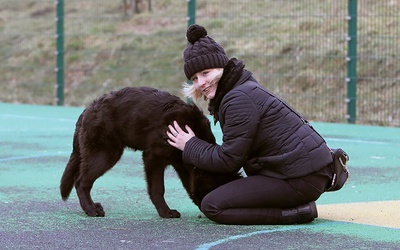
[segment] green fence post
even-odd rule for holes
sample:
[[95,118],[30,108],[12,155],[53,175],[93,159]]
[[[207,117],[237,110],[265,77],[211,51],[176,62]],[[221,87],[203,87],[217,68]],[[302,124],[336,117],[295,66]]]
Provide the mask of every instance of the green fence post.
[[64,0],[57,0],[56,3],[57,7],[56,8],[57,15],[56,20],[56,33],[57,31],[56,37],[57,49],[56,53],[57,57],[56,75],[57,87],[57,95],[56,99],[57,101],[57,105],[64,105]]
[[[187,17],[188,23],[188,27],[193,24],[195,24],[195,19],[196,5],[196,1],[194,0],[187,0],[188,2],[188,13]],[[191,98],[187,98],[187,102],[189,103],[193,103],[193,100]],[[190,85],[191,83],[191,81],[187,80]]]
[[348,0],[348,38],[347,36],[348,43],[348,49],[347,64],[348,68],[347,79],[348,88],[347,89],[348,93],[347,102],[347,114],[346,116],[348,123],[356,123],[356,99],[357,67],[357,0]]
[[187,16],[188,22],[188,26],[193,25],[191,24],[195,24],[195,19],[196,5],[196,1],[194,0],[187,0],[188,2],[188,18]]

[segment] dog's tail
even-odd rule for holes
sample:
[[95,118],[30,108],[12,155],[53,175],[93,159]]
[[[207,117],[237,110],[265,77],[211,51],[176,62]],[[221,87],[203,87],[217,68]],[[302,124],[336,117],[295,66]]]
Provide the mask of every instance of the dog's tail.
[[71,192],[74,185],[75,181],[78,176],[79,172],[79,167],[81,160],[79,145],[79,130],[81,126],[82,116],[84,115],[81,115],[78,120],[77,124],[76,125],[76,129],[74,134],[73,145],[73,150],[70,156],[70,158],[67,164],[61,179],[60,189],[61,197],[65,202],[68,198]]

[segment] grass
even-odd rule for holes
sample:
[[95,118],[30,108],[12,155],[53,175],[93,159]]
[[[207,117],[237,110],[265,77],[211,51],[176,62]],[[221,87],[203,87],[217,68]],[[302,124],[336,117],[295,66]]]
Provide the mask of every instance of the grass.
[[[347,33],[347,1],[320,1],[314,0],[288,1],[227,1],[197,1],[196,21],[206,27],[210,35],[222,45],[230,57],[237,57],[245,61],[247,68],[253,72],[259,81],[312,120],[335,122],[346,122],[346,108],[347,86],[345,80],[347,72],[347,42],[345,38]],[[149,13],[143,5],[143,13],[125,16],[121,1],[91,0],[68,0],[65,4],[65,106],[85,106],[103,93],[126,86],[146,85],[163,89],[179,96],[181,83],[186,80],[183,73],[182,52],[186,45],[185,32],[187,25],[187,1],[153,0],[153,11]],[[55,104],[55,61],[55,6],[53,2],[44,0],[24,1],[0,0],[0,56],[3,63],[0,67],[0,101],[18,103]],[[357,109],[358,122],[371,124],[400,126],[400,94],[398,65],[399,61],[399,17],[400,3],[396,1],[384,1],[362,0],[359,9],[358,51],[359,55],[358,69],[359,83]]]

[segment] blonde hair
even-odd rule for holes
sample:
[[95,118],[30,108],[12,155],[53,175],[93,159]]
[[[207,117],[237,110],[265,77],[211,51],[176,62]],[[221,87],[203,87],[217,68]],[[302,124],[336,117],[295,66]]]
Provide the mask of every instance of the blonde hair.
[[[203,100],[207,101],[207,98],[199,91],[195,88],[194,84],[190,84],[186,82],[184,82],[183,85],[182,92],[185,97],[193,99],[194,101],[198,101],[201,98],[203,98]],[[212,85],[218,83],[218,82],[222,76],[223,72],[223,68],[216,68],[217,72],[212,78],[211,82],[209,83],[212,84]]]

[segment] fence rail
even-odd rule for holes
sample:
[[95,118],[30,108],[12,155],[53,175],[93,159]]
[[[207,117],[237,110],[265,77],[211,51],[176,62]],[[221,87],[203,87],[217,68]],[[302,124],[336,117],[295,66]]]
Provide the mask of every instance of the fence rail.
[[212,37],[224,46],[229,57],[236,57],[245,61],[246,68],[253,72],[257,79],[269,89],[286,100],[310,120],[329,122],[345,122],[377,125],[400,126],[400,54],[400,1],[350,0],[328,0],[272,1],[268,0],[184,1],[159,0],[153,1],[145,0],[139,1],[138,11],[128,5],[133,1],[83,0],[54,1],[46,0],[21,1],[0,0],[0,40],[3,46],[0,50],[1,89],[0,100],[4,102],[84,106],[101,94],[125,86],[146,85],[164,89],[180,96],[181,83],[186,80],[183,73],[182,52],[186,45],[185,32],[187,25],[196,22],[205,26]]

